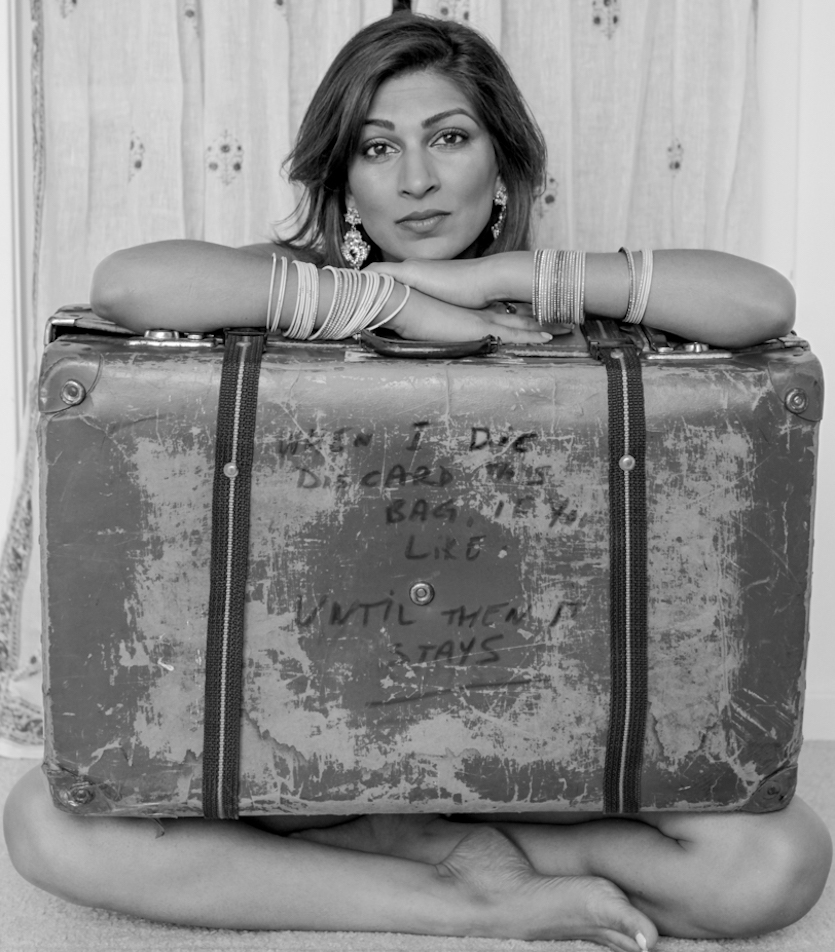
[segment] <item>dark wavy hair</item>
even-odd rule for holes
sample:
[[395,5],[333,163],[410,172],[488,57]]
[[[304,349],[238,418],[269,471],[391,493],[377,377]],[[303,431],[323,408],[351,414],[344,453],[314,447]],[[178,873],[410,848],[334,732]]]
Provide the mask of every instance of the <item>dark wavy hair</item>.
[[[501,55],[483,35],[457,22],[401,12],[377,21],[358,32],[339,52],[316,91],[301,124],[295,146],[286,160],[290,181],[303,185],[306,194],[291,219],[297,230],[280,241],[318,264],[345,265],[340,249],[344,231],[345,193],[349,166],[358,147],[361,131],[378,87],[389,78],[410,72],[434,70],[457,85],[468,97],[491,138],[496,155],[499,173],[508,193],[507,215],[499,238],[494,241],[488,224],[475,246],[479,255],[530,248],[532,203],[543,188],[546,164],[546,148],[544,139]],[[373,246],[370,260],[381,260],[379,249]]]

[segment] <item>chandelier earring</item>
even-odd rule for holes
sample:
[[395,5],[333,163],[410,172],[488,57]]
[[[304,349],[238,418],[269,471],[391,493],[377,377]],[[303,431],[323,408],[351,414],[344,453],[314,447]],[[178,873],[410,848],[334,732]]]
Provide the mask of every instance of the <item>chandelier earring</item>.
[[342,256],[352,268],[359,270],[369,255],[371,247],[363,238],[357,227],[361,222],[361,218],[356,208],[349,206],[343,218],[350,226],[349,230],[345,233],[341,247]]
[[494,241],[498,239],[501,233],[506,217],[507,212],[508,192],[503,182],[498,187],[493,200],[495,206],[499,206],[499,213],[497,219],[491,228]]

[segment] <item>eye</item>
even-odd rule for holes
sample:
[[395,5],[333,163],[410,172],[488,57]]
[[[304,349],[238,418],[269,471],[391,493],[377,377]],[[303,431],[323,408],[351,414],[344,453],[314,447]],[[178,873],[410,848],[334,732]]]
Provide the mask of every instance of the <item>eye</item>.
[[371,159],[383,158],[393,153],[396,149],[391,144],[383,140],[375,140],[362,145],[360,149],[361,156]]
[[434,140],[436,144],[448,147],[455,147],[463,144],[469,140],[469,135],[461,129],[445,129]]

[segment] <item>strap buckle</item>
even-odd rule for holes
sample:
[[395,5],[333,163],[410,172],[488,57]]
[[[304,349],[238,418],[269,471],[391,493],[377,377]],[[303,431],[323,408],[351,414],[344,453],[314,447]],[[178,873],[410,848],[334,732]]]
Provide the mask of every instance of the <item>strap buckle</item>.
[[586,340],[590,356],[594,359],[602,359],[602,352],[621,347],[633,348],[640,353],[648,349],[646,337],[639,325],[624,325],[613,320],[587,319],[581,327],[582,332]]

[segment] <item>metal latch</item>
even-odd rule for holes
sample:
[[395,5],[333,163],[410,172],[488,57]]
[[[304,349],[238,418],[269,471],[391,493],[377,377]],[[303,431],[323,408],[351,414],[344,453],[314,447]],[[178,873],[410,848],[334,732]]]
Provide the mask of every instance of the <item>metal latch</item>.
[[124,339],[129,346],[139,347],[144,346],[191,349],[196,348],[212,348],[217,343],[213,334],[195,333],[185,333],[168,329],[153,329],[145,332],[144,336],[136,334],[127,328],[99,316],[93,312],[89,304],[65,305],[48,319],[45,329],[44,346],[46,347],[60,337],[76,332],[85,332]]
[[186,349],[191,350],[197,348],[210,349],[216,346],[215,335],[199,333],[183,333],[175,330],[160,328],[145,331],[144,336],[138,337],[132,337],[126,342],[128,346],[140,348],[148,347],[168,349]]
[[44,346],[48,346],[59,337],[74,331],[88,331],[111,336],[128,337],[134,335],[130,330],[96,315],[88,304],[63,306],[48,319],[45,327]]

